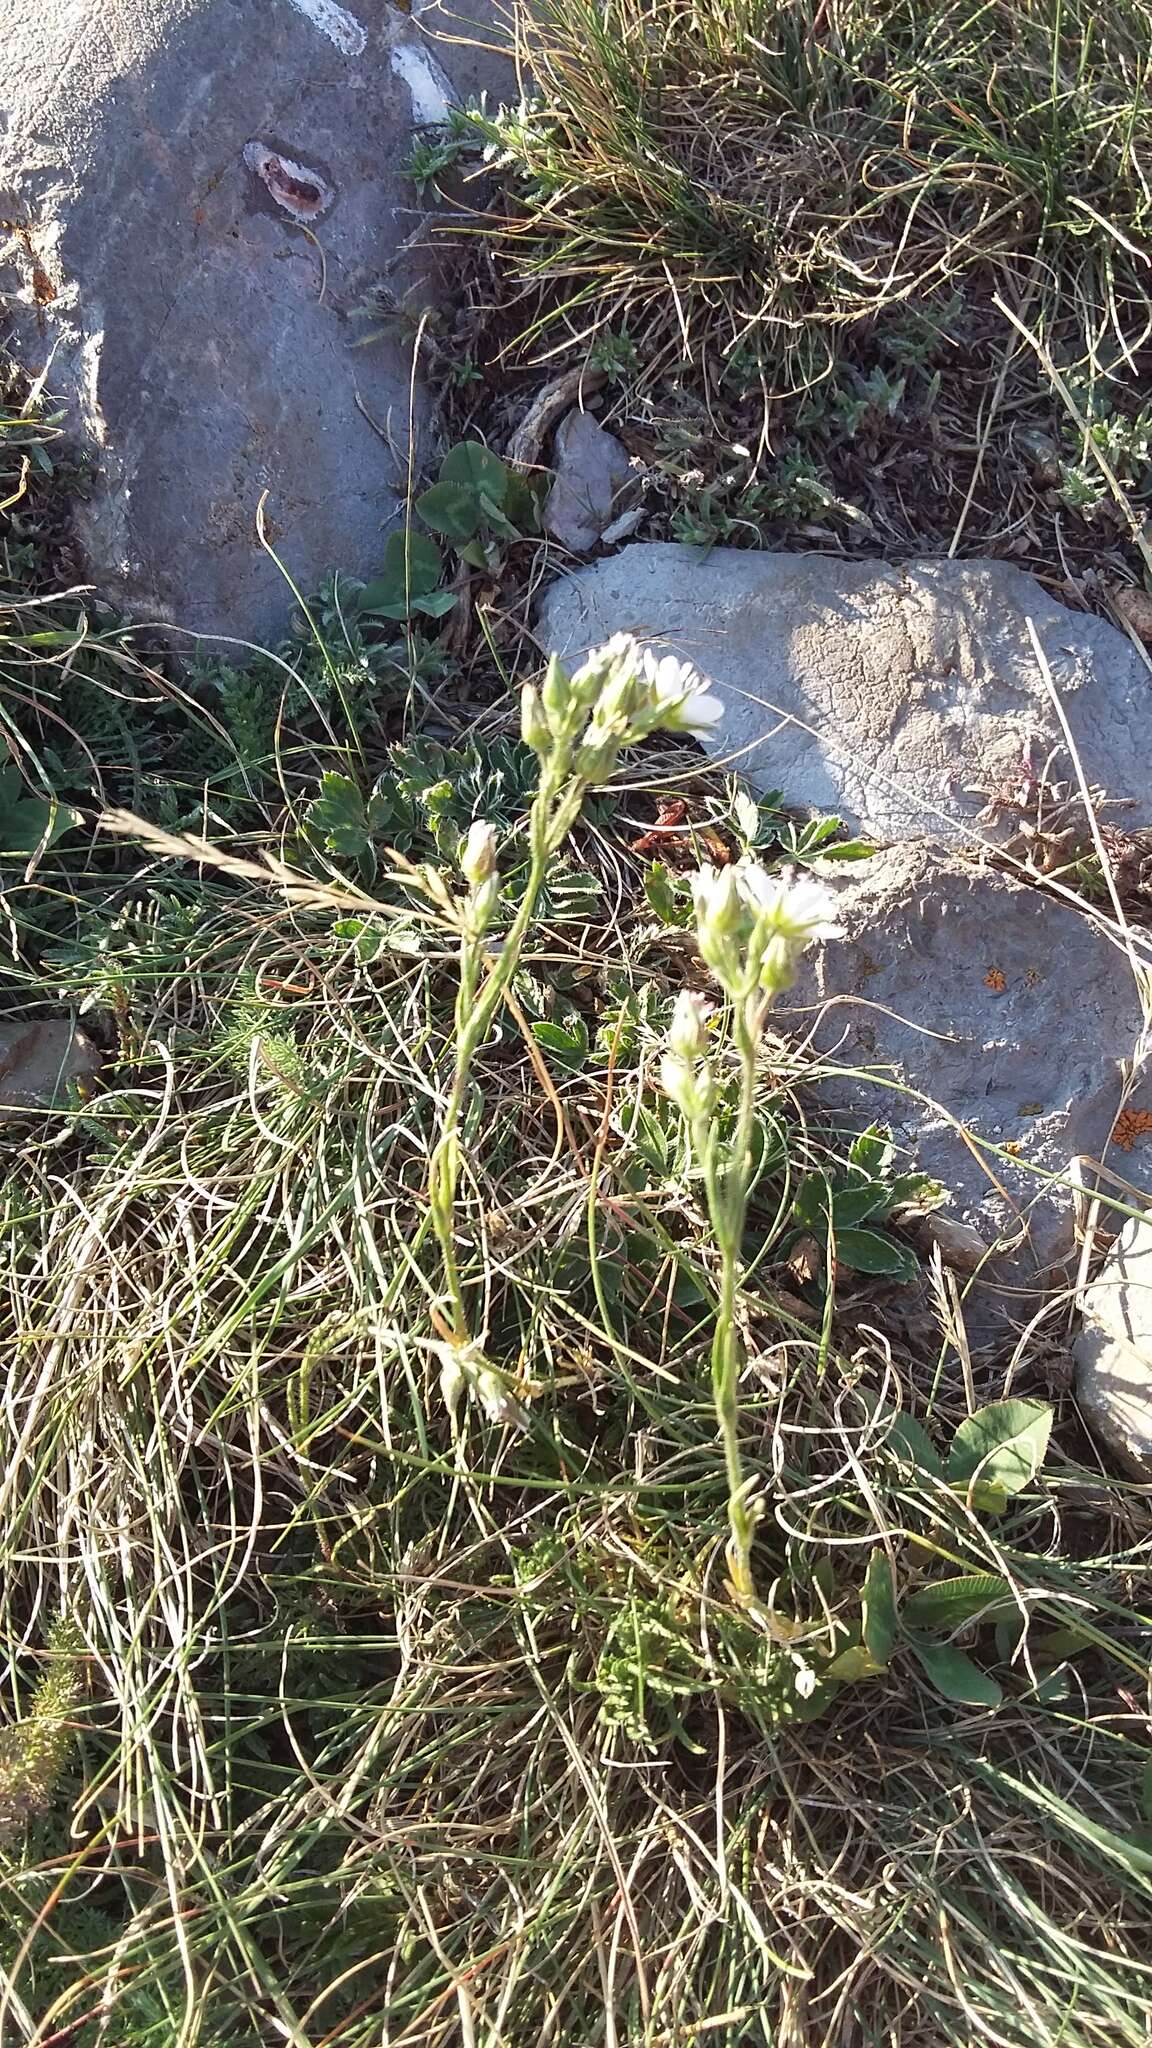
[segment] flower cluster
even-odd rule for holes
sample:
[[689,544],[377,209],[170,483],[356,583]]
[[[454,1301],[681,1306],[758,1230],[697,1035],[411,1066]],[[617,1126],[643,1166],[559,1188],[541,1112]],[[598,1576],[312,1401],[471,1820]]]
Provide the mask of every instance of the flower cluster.
[[813,940],[838,936],[832,893],[818,881],[789,872],[774,877],[755,862],[744,860],[721,870],[705,866],[691,877],[699,952],[727,993],[737,1002],[761,990],[771,996],[792,986],[799,954]]
[[697,734],[708,730],[720,720],[723,708],[719,699],[709,694],[691,665],[641,649],[631,636],[622,633],[591,653],[571,675],[554,655],[539,690],[527,683],[522,693],[521,726],[523,739],[544,762],[586,784],[603,781],[612,773],[621,750],[658,729]]

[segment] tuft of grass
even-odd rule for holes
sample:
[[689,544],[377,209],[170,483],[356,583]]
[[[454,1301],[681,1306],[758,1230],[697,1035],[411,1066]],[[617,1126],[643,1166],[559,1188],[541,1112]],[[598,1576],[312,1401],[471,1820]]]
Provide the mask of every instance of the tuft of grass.
[[[458,1059],[459,933],[443,899],[461,897],[471,821],[495,821],[499,879],[488,943],[513,930],[530,876],[534,764],[512,738],[504,695],[464,717],[436,665],[438,741],[407,729],[429,679],[428,649],[371,627],[336,587],[310,610],[324,644],[184,673],[97,613],[0,594],[0,692],[28,800],[51,790],[70,820],[33,860],[3,848],[5,1018],[75,1014],[104,1056],[97,1090],[0,1128],[0,1718],[0,1766],[23,1799],[0,1850],[0,2034],[48,2048],[266,2042],[313,2048],[636,2043],[839,2047],[859,2023],[877,2043],[1141,2048],[1151,2026],[1147,1499],[1101,1471],[1037,1358],[973,1360],[942,1325],[903,1231],[901,1200],[915,1194],[877,1133],[853,1147],[814,1115],[795,1053],[768,1035],[741,1060],[721,1029],[710,1057],[719,1136],[750,1110],[746,1228],[721,1259],[696,1158],[658,1076],[677,993],[687,985],[721,1003],[691,945],[682,883],[635,851],[658,792],[683,791],[696,830],[778,865],[827,856],[827,827],[799,827],[676,749],[631,757],[549,866],[511,986],[461,1090],[453,1245],[458,1281],[523,1412],[471,1404],[455,1431],[442,1394],[442,1277],[429,1194]],[[723,1583],[730,1497],[710,1374],[717,1307],[738,1259],[737,1449],[763,1500],[753,1545],[759,1614],[735,1606]],[[846,1232],[865,1219],[873,1278],[851,1266]],[[408,865],[434,868],[442,895],[414,888]],[[800,1278],[798,1235],[824,1248]],[[134,836],[99,827],[135,809]]]
[[473,110],[461,120],[509,179],[514,202],[497,230],[517,277],[551,287],[538,337],[628,329],[641,334],[657,369],[677,360],[750,368],[769,396],[807,388],[830,372],[846,332],[912,307],[931,320],[959,285],[989,297],[998,288],[1043,324],[1046,311],[1074,309],[1084,358],[1125,365],[1147,337],[1152,106],[1147,90],[1152,14],[1145,0],[981,0],[700,0],[536,0],[516,12],[516,34],[535,88],[517,109]]

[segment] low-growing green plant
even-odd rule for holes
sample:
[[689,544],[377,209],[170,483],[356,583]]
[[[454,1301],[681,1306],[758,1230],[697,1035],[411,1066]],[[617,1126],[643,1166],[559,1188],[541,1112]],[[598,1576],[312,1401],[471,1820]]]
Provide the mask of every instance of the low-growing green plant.
[[479,442],[463,442],[450,449],[441,462],[438,481],[417,497],[414,509],[425,524],[451,542],[464,562],[481,569],[492,569],[498,560],[501,544],[521,537],[539,527],[539,500],[535,487]]
[[802,1177],[791,1210],[799,1233],[813,1236],[824,1249],[823,1267],[830,1272],[835,1260],[855,1271],[889,1275],[907,1280],[915,1279],[919,1262],[912,1252],[882,1231],[891,1214],[903,1206],[932,1207],[944,1199],[944,1191],[927,1174],[892,1172],[896,1150],[888,1134],[874,1125],[850,1142],[843,1166],[830,1171],[817,1170]]

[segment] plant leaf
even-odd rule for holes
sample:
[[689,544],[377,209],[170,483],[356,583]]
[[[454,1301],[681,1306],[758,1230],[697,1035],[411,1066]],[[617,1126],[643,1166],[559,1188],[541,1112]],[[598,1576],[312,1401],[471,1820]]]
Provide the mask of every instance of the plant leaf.
[[910,1250],[875,1232],[863,1229],[847,1229],[836,1232],[834,1242],[835,1253],[838,1260],[853,1270],[880,1275],[889,1275],[907,1282],[914,1280],[919,1272],[919,1262]]
[[930,1681],[944,1697],[958,1704],[979,1707],[995,1708],[1002,1702],[1003,1694],[1001,1686],[991,1675],[980,1670],[964,1652],[947,1643],[913,1643],[913,1652]]
[[480,528],[483,516],[478,494],[464,485],[447,480],[434,485],[417,499],[415,509],[428,526],[455,542],[464,543],[471,541]]
[[886,1448],[894,1454],[934,1477],[943,1478],[943,1463],[921,1423],[910,1414],[900,1411],[894,1419],[886,1441]]
[[860,1186],[834,1189],[832,1195],[832,1219],[837,1232],[857,1225],[890,1208],[890,1191],[884,1183],[876,1181]]
[[886,1667],[893,1651],[897,1632],[897,1619],[894,1582],[891,1564],[884,1549],[878,1545],[872,1552],[866,1572],[862,1594],[862,1637],[867,1654],[880,1669]]
[[365,852],[370,842],[367,813],[360,790],[350,778],[334,771],[322,774],[319,795],[306,807],[306,822],[309,829],[320,837],[328,851],[336,855],[356,857]]
[[962,1487],[971,1499],[975,1488],[1010,1497],[1031,1483],[1041,1468],[1047,1448],[1053,1412],[1049,1404],[1011,1399],[990,1404],[965,1420],[956,1431],[948,1458],[948,1477],[953,1486]]
[[503,461],[479,441],[468,441],[455,445],[444,457],[439,474],[441,482],[464,486],[478,498],[483,493],[497,508],[504,505],[508,489],[509,472]]
[[567,1072],[578,1072],[588,1059],[589,1037],[587,1026],[582,1017],[574,1014],[569,1024],[561,1025],[546,1020],[533,1023],[532,1028],[534,1038],[551,1053],[555,1064]]
[[902,1613],[906,1626],[945,1634],[977,1617],[991,1623],[1007,1615],[1019,1619],[1019,1607],[1012,1597],[1008,1582],[1003,1576],[992,1574],[974,1574],[941,1580],[920,1589],[904,1601]]

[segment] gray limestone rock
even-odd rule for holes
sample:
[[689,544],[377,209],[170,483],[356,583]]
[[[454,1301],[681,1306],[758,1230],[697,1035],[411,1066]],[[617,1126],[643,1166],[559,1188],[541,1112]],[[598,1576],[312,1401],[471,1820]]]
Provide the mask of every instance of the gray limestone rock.
[[1149,811],[1147,762],[1152,754],[1152,697],[1147,668],[1129,642],[1107,622],[1057,605],[1028,574],[996,562],[925,560],[896,567],[803,554],[753,553],[717,548],[703,558],[673,544],[636,544],[552,584],[541,606],[539,632],[545,646],[574,655],[622,630],[692,661],[726,703],[725,720],[709,744],[761,787],[783,790],[786,802],[831,812],[880,839],[1004,837],[1020,823],[1012,811],[976,824],[991,795],[1019,789],[1055,748],[1051,775],[1071,779],[1057,720],[1027,629],[1033,620],[1089,779],[1134,808],[1115,817],[1143,824]]
[[1046,1286],[1075,1277],[1057,1270],[1073,1249],[1072,1158],[1083,1153],[1148,1180],[1140,1153],[1121,1159],[1106,1152],[1121,1096],[1121,1062],[1131,1055],[1142,1021],[1129,961],[1083,914],[1001,872],[933,852],[916,843],[877,853],[835,888],[843,936],[821,943],[806,956],[796,988],[773,1016],[792,1043],[806,1041],[824,1066],[815,1086],[821,1105],[854,1130],[873,1120],[889,1125],[908,1160],[940,1181],[953,1198],[945,1214],[970,1227],[997,1255],[969,1281],[975,1326],[982,1336],[1006,1318],[1023,1321]]
[[622,494],[632,477],[629,457],[623,445],[589,414],[575,407],[561,422],[555,436],[553,451],[555,480],[546,503],[545,522],[549,534],[574,552],[585,552],[595,546],[615,518]]
[[431,258],[405,249],[421,228],[421,211],[401,168],[417,125],[443,119],[453,90],[443,66],[454,54],[383,0],[89,0],[6,0],[0,139],[0,219],[15,223],[0,275],[16,324],[17,355],[39,372],[99,460],[96,488],[78,514],[92,579],[139,615],[262,639],[284,627],[292,599],[255,530],[263,497],[268,538],[305,590],[334,567],[371,575],[403,492],[410,434],[427,416],[421,396],[410,423],[410,333],[430,290]]
[[70,1084],[76,1083],[83,1089],[97,1079],[101,1061],[96,1047],[83,1031],[62,1020],[21,1021],[0,1027],[0,1122],[34,1109],[62,1103],[67,1100]]
[[1134,1216],[1125,1223],[1097,1275],[1080,1297],[1085,1326],[1072,1347],[1077,1365],[1076,1397],[1086,1423],[1127,1472],[1146,1482],[1152,1481],[1152,1219]]

